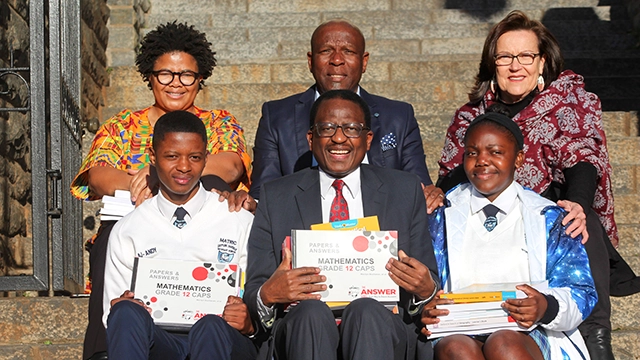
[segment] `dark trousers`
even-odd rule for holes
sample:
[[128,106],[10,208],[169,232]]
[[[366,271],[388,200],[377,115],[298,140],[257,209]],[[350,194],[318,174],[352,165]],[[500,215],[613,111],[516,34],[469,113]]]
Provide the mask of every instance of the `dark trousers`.
[[337,328],[332,311],[322,302],[314,300],[302,301],[291,310],[276,326],[274,335],[276,359],[292,360],[297,359],[314,360],[325,359],[329,360],[391,359],[398,360],[406,358],[408,342],[415,342],[416,334],[413,339],[408,337],[407,326],[416,326],[404,324],[400,316],[394,314],[378,302],[371,299],[357,299],[344,309],[341,325]]
[[119,301],[112,309],[109,315],[107,333],[108,355],[110,359],[134,359],[181,360],[189,358],[193,360],[204,359],[213,359],[220,360],[229,359],[246,360],[255,359],[258,351],[251,341],[229,325],[220,317],[213,315],[207,315],[196,322],[187,334],[177,334],[168,332],[155,325],[151,317],[144,307],[131,301]]
[[585,246],[598,297],[598,301],[589,317],[588,316],[578,328],[583,336],[587,336],[590,332],[598,328],[605,328],[611,330],[611,326],[610,317],[611,313],[610,290],[610,283],[609,258],[607,248],[605,241],[609,241],[605,231],[594,211],[590,210],[587,214],[587,229],[589,234],[589,238]]
[[88,324],[85,334],[83,350],[83,359],[87,359],[95,353],[107,351],[106,338],[106,333],[102,322],[103,308],[103,298],[104,274],[108,240],[112,228],[116,222],[114,221],[102,221],[93,245],[90,249],[90,257],[89,259],[92,282],[92,291],[89,298],[88,317]]

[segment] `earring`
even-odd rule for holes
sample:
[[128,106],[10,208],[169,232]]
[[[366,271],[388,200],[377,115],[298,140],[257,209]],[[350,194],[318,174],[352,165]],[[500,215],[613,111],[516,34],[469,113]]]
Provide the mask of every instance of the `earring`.
[[490,89],[493,94],[497,93],[496,92],[495,90],[496,84],[496,82],[493,78],[490,82]]
[[539,75],[538,80],[537,78],[538,89],[541,93],[544,89],[544,79],[542,75]]

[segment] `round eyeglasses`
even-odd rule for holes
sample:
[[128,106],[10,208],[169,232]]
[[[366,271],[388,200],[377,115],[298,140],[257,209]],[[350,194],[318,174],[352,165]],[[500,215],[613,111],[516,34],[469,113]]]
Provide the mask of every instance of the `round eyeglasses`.
[[338,128],[341,128],[344,135],[349,138],[356,138],[360,136],[363,130],[370,130],[370,128],[365,126],[361,123],[350,123],[339,125],[332,123],[317,123],[310,127],[311,132],[315,129],[316,134],[320,137],[332,137],[336,132]]
[[517,59],[521,65],[532,65],[536,57],[540,55],[540,53],[521,53],[516,55],[506,54],[499,54],[494,56],[495,60],[495,64],[499,66],[504,66],[511,65],[514,59]]
[[152,73],[155,77],[158,82],[163,85],[168,85],[172,83],[176,75],[178,76],[181,84],[185,86],[190,86],[194,84],[198,78],[199,74],[195,72],[187,70],[180,72],[174,72],[167,70],[159,70],[157,71],[152,71]]

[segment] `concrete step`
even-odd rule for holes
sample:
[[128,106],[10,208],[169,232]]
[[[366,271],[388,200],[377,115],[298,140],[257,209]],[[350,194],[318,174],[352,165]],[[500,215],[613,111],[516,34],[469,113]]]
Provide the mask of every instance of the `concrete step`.
[[[375,0],[358,0],[347,2],[336,0],[329,0],[322,3],[307,0],[277,1],[264,0],[246,1],[240,0],[213,2],[205,0],[194,0],[187,3],[158,2],[150,9],[149,16],[171,15],[178,13],[190,19],[192,14],[200,15],[209,14],[209,18],[213,20],[218,19],[223,23],[226,18],[227,14],[267,14],[276,13],[288,15],[293,14],[300,16],[317,13],[326,14],[377,11],[432,11],[436,9],[446,9],[469,13],[479,17],[487,18],[487,16],[496,13],[507,12],[513,9],[521,9],[527,11],[551,8],[574,7],[597,7],[600,2],[596,0],[563,0],[559,1],[547,0],[538,1],[518,0],[505,1],[445,0],[409,0],[397,1]],[[284,21],[291,18],[283,19],[268,19],[273,22]],[[242,25],[240,24],[232,24],[231,26]]]
[[[418,102],[425,100],[423,94],[432,93],[439,103],[446,98],[454,100],[458,103],[466,102],[466,94],[473,83],[478,61],[476,54],[459,60],[411,61],[390,61],[372,60],[367,71],[363,76],[363,85],[373,92],[398,94],[411,92],[406,101]],[[217,102],[245,104],[283,97],[296,92],[278,84],[292,84],[292,88],[300,89],[308,86],[313,82],[305,60],[293,62],[276,62],[269,64],[250,63],[218,66],[203,93],[211,92]],[[633,66],[640,58],[576,59],[567,59],[567,67],[585,76],[587,89],[596,93],[603,99],[605,110],[633,110],[637,108],[635,99],[640,98],[640,67]],[[125,86],[135,93],[136,98],[145,101],[150,93],[142,82],[132,80],[140,77],[133,67],[114,67],[111,76],[112,88],[117,89],[116,85]],[[131,98],[131,92],[113,92],[113,100],[109,104],[124,104]],[[408,84],[410,88],[398,93],[398,84]],[[256,84],[268,85],[273,84],[274,88],[256,87]],[[247,86],[253,87],[254,91],[243,89]],[[220,96],[218,92],[229,94]],[[627,108],[619,108],[626,103]]]
[[47,343],[39,344],[11,345],[8,346],[0,345],[0,360],[49,360],[53,359],[60,360],[77,360],[82,358],[82,342],[75,344],[51,344]]
[[73,299],[66,297],[58,297],[50,298],[38,297],[36,298],[0,298],[0,360],[11,359],[80,359],[82,352],[82,345],[86,323],[88,299]]
[[[632,38],[629,34],[630,22],[626,17],[611,16],[617,7],[606,6],[564,7],[553,1],[539,3],[521,0],[512,2],[507,6],[502,2],[487,4],[472,1],[442,4],[422,5],[420,9],[403,3],[389,6],[375,2],[357,2],[335,8],[340,11],[324,12],[316,3],[305,8],[306,1],[277,4],[266,1],[236,7],[227,11],[211,11],[211,4],[198,0],[194,6],[185,6],[184,13],[190,22],[206,33],[219,55],[224,59],[240,62],[262,59],[298,59],[306,54],[312,30],[323,21],[333,18],[345,18],[359,26],[367,39],[369,51],[378,56],[409,56],[457,53],[451,48],[456,48],[464,53],[479,53],[485,37],[491,25],[500,20],[512,9],[523,9],[533,18],[542,19],[559,38],[565,52],[586,48],[610,48],[615,44],[616,48],[625,49],[633,45]],[[184,5],[169,5],[165,2],[161,2],[150,9],[143,34],[158,25],[175,19],[175,9]],[[131,30],[114,28],[113,39],[120,39],[118,31],[125,31],[124,38],[132,38]],[[584,5],[598,4],[592,0],[577,3]],[[277,17],[272,16],[274,11],[280,12]],[[598,44],[592,39],[597,39],[603,44]],[[576,41],[587,38],[591,41]],[[436,40],[450,39],[445,42]]]

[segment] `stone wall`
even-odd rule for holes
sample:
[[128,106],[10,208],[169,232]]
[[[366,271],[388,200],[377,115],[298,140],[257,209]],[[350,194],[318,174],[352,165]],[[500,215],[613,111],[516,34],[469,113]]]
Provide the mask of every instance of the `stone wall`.
[[[30,116],[28,112],[16,112],[0,111],[0,275],[9,275],[32,274],[31,199]],[[109,9],[105,0],[82,0],[81,5],[81,75],[82,85],[81,116],[84,128],[94,131],[103,120],[102,111],[104,104],[104,89],[109,83],[106,51],[108,36],[107,22],[109,18]],[[0,1],[0,68],[17,67],[29,67],[29,0]],[[29,90],[19,77],[10,74],[0,78],[0,108],[26,107]],[[28,72],[19,73],[28,80],[29,76]],[[11,65],[12,55],[14,60]]]
[[106,51],[109,34],[107,23],[111,14],[105,0],[82,0],[81,5],[81,49],[82,75],[82,97],[81,102],[82,118],[87,129],[92,132],[96,131],[100,123],[104,121],[101,110],[104,105],[104,87],[108,86],[109,80],[107,69],[107,60]]
[[151,0],[108,0],[108,4],[111,11],[111,16],[109,26],[111,41],[108,54],[109,60],[109,66],[127,66],[134,65],[135,61],[135,53],[140,42],[140,29],[145,26],[145,13],[149,11],[151,4]]
[[[30,124],[28,112],[14,112],[0,111],[0,275],[32,274],[31,231],[31,170],[30,147]],[[0,2],[0,67],[5,68],[13,66],[10,60],[13,52],[14,67],[29,67],[29,37],[28,24],[29,20],[27,0],[9,1]],[[29,91],[19,76],[7,75],[0,79],[0,108],[26,107]],[[28,79],[28,72],[19,73]]]

